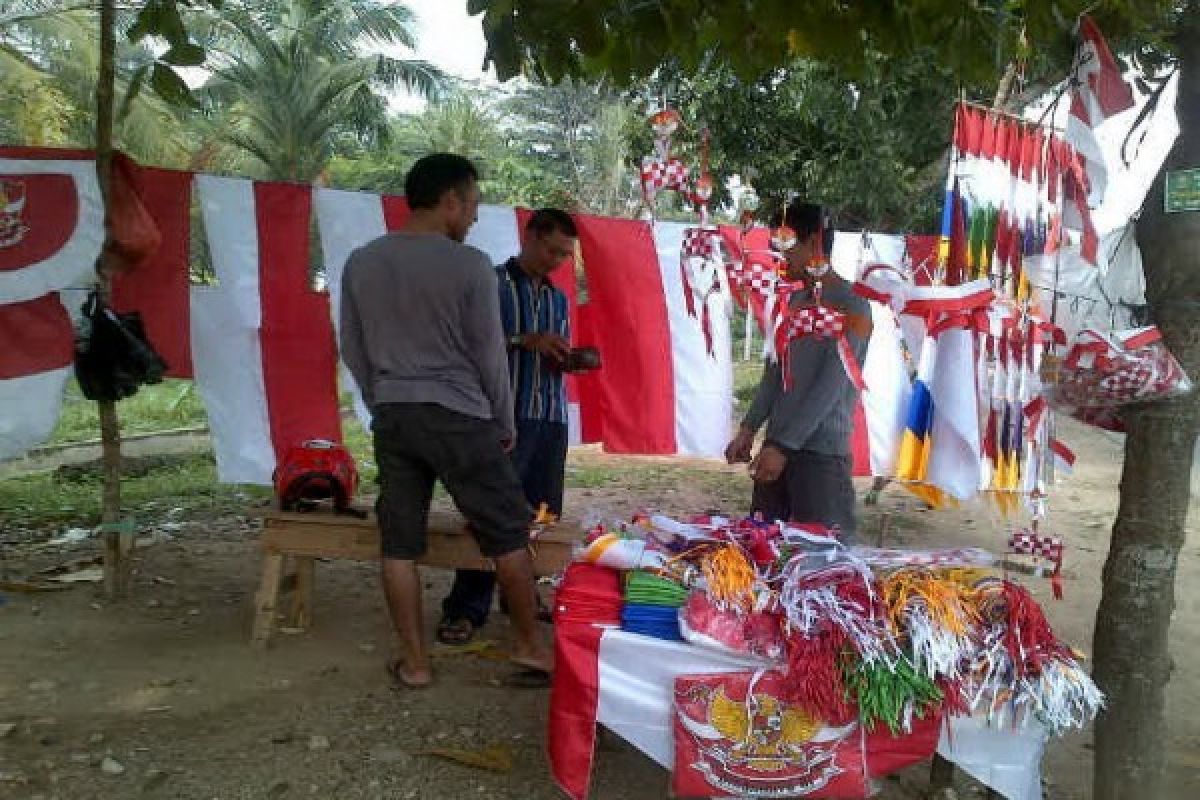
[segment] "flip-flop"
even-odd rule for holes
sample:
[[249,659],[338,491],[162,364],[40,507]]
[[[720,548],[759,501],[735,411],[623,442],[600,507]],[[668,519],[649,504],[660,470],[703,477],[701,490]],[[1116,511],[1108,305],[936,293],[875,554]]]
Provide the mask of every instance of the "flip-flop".
[[413,682],[404,676],[402,671],[400,659],[391,659],[386,664],[386,668],[396,688],[417,691],[427,689],[431,686],[433,682],[432,677],[428,682],[420,683]]
[[524,689],[547,689],[551,687],[552,675],[544,670],[526,668],[520,670],[505,677],[502,682],[507,688]]
[[454,619],[446,617],[439,622],[436,634],[437,640],[444,645],[459,646],[469,643],[474,637],[476,629],[472,622],[464,618]]

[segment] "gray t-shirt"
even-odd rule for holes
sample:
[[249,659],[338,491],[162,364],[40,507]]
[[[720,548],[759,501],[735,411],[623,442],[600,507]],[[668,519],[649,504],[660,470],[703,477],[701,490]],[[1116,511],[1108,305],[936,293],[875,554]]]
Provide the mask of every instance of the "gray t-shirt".
[[[743,422],[744,427],[757,431],[767,421],[766,440],[785,449],[809,451],[829,455],[850,455],[854,415],[858,392],[846,373],[837,351],[835,340],[811,336],[795,340],[788,349],[792,385],[789,391],[783,391],[781,371],[777,360],[766,366],[752,405]],[[830,283],[823,290],[823,303],[856,315],[870,317],[869,302],[853,293],[850,283]],[[865,360],[868,341],[848,332],[847,337],[861,368]],[[791,307],[814,302],[810,292],[804,291],[792,294]]]
[[496,275],[488,258],[481,251],[437,234],[400,233],[383,236],[356,250],[347,261],[342,286],[340,317],[340,340],[343,359],[359,385],[369,408],[388,403],[432,403],[475,418],[496,420],[506,435],[514,435],[512,392],[509,379],[507,354],[500,318]]

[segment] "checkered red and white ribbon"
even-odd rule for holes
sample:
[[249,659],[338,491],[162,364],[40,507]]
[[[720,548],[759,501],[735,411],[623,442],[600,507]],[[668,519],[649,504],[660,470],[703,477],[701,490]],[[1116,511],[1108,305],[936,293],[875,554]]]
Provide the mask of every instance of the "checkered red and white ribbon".
[[1008,552],[1015,554],[1032,556],[1047,562],[1053,566],[1052,586],[1055,597],[1061,599],[1062,595],[1061,574],[1064,550],[1064,546],[1061,538],[1026,528],[1011,531],[1008,542]]
[[643,157],[641,168],[641,181],[644,193],[648,199],[652,199],[660,190],[670,189],[689,194],[689,169],[680,158],[672,157],[663,158],[651,156]]
[[759,294],[765,300],[773,295],[777,281],[777,271],[770,268],[758,261],[748,261],[744,260],[731,262],[726,265],[731,282],[741,295],[747,293]]
[[709,299],[715,293],[720,294],[719,264],[722,251],[719,231],[702,228],[687,228],[684,233],[681,245],[680,266],[684,297],[688,313],[693,319],[699,316],[707,352],[710,356],[714,355],[711,315],[708,306]]
[[1161,340],[1161,335],[1156,326],[1130,331],[1107,333],[1087,328],[1077,335],[1065,357],[1052,395],[1056,400],[1083,408],[1109,407],[1163,398],[1187,391],[1191,384],[1180,365]]
[[[823,305],[810,305],[790,309],[782,318],[775,335],[775,352],[780,364],[784,390],[790,390],[792,381],[790,370],[790,360],[787,356],[790,345],[796,340],[807,337],[815,337],[834,340],[844,369],[854,386],[861,392],[866,388],[857,359],[846,336],[846,317],[844,313]],[[786,300],[781,300],[781,308],[787,308]]]

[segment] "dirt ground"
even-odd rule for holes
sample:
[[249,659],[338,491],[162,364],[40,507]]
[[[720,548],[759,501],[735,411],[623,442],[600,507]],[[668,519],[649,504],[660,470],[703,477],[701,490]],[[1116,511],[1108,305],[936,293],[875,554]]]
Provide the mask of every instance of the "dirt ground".
[[[238,514],[197,520],[161,507],[154,518],[139,514],[158,540],[138,549],[132,598],[109,604],[94,584],[54,593],[8,595],[0,611],[0,798],[76,800],[143,797],[195,800],[251,798],[557,798],[542,751],[548,692],[501,688],[505,664],[473,655],[437,650],[437,686],[422,693],[391,690],[382,667],[391,643],[374,564],[320,563],[314,628],[303,635],[280,634],[266,653],[249,648],[250,607],[258,576],[257,523]],[[1053,497],[1050,527],[1068,539],[1066,600],[1053,602],[1047,581],[1027,577],[1061,636],[1087,649],[1100,588],[1099,577],[1117,497],[1120,443],[1073,426],[1065,432],[1079,454],[1079,466]],[[1173,797],[1200,797],[1200,718],[1192,712],[1200,701],[1200,539],[1192,533],[1180,562],[1173,650],[1178,668],[1168,689],[1168,729],[1163,732]],[[986,507],[925,513],[899,488],[892,487],[875,508],[862,509],[864,535],[872,534],[884,512],[892,515],[888,543],[917,547],[960,544],[1003,550],[1004,522]],[[624,514],[646,507],[685,515],[743,495],[743,473],[706,464],[730,490],[715,502],[711,490],[685,481],[668,492],[637,487],[571,490],[569,502],[577,511],[592,506]],[[606,737],[597,757],[593,797],[603,800],[667,797],[667,774],[632,748]],[[1083,800],[1090,796],[1090,734],[1084,733],[1051,743],[1045,764],[1046,796],[1054,800]],[[2,553],[8,577],[99,552],[94,539],[69,546],[27,541]],[[509,773],[486,772],[421,754],[430,747],[493,748],[510,751],[514,765]],[[929,771],[919,766],[886,783],[882,798],[921,798]],[[428,570],[426,619],[432,627],[448,575]],[[593,453],[572,456],[575,469],[627,463]],[[483,635],[504,645],[506,622],[498,614]],[[963,780],[960,797],[983,794]]]

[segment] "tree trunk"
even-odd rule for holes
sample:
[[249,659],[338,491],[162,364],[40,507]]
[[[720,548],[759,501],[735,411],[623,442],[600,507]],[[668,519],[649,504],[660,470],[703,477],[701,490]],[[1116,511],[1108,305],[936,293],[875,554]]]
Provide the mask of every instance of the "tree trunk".
[[[1200,395],[1195,394],[1135,409],[1126,414],[1127,432],[1118,511],[1103,577],[1103,592],[1094,631],[1095,679],[1106,694],[1108,706],[1096,723],[1094,800],[1165,799],[1164,695],[1173,667],[1168,647],[1178,556],[1185,539],[1192,463],[1200,411]],[[1200,379],[1200,212],[1165,214],[1163,201],[1165,171],[1200,166],[1200,0],[1190,0],[1173,44],[1182,68],[1177,106],[1181,135],[1148,197],[1138,227],[1150,309],[1168,345],[1193,380]]]
[[[119,596],[125,593],[126,573],[124,562],[132,536],[117,529],[121,516],[121,447],[119,422],[115,402],[103,401],[98,403],[102,443],[103,485],[101,518],[105,540],[105,586],[109,596]],[[112,175],[116,32],[115,0],[103,0],[100,4],[100,58],[96,92],[96,165],[99,184],[107,208]],[[106,213],[105,243],[97,263],[99,287],[103,299],[107,302],[111,287],[111,278],[106,262],[111,235]]]

